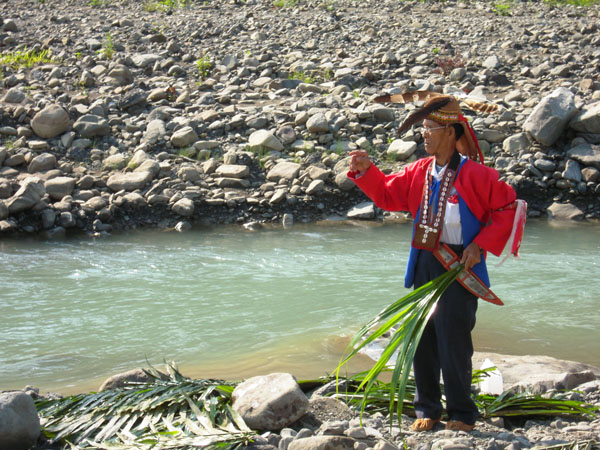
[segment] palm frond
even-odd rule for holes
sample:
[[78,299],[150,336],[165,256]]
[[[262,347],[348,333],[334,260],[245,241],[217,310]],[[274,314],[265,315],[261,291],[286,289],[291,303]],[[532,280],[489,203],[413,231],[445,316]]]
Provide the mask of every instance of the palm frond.
[[194,380],[183,376],[174,365],[168,365],[168,376],[152,368],[145,371],[152,379],[146,383],[132,383],[123,388],[95,393],[76,395],[60,399],[41,399],[36,402],[44,432],[53,442],[67,441],[77,448],[130,448],[135,442],[136,448],[170,448],[218,445],[222,446],[233,445],[248,441],[254,434],[246,425],[243,420],[230,406],[231,396],[235,383],[218,380]]
[[388,362],[395,356],[395,362],[389,388],[389,413],[392,418],[395,405],[397,417],[401,416],[405,399],[407,385],[414,356],[421,336],[438,300],[448,287],[463,269],[464,265],[459,265],[419,288],[411,292],[383,310],[355,334],[346,348],[335,373],[338,380],[341,368],[346,364],[361,350],[386,333],[392,333],[390,340],[379,358],[365,376],[357,389],[357,395],[362,395],[361,416],[368,404],[370,396],[378,391],[377,378],[388,366]]

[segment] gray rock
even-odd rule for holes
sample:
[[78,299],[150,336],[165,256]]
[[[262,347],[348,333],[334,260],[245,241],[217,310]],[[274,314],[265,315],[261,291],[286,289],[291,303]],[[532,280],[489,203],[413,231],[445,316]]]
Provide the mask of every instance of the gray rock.
[[591,133],[600,134],[600,101],[589,105],[584,106],[576,117],[570,122],[569,126],[575,130],[586,133]]
[[179,215],[186,217],[190,217],[193,215],[195,208],[194,203],[191,199],[187,198],[182,198],[175,203],[172,207],[173,212]]
[[275,165],[268,173],[266,178],[270,181],[278,181],[282,179],[289,180],[296,178],[301,168],[301,165],[297,163],[286,161],[282,161]]
[[587,167],[581,170],[583,181],[596,183],[596,182],[600,181],[600,170],[599,170],[594,167]]
[[122,64],[117,64],[108,74],[109,82],[114,85],[120,86],[124,86],[133,83],[134,79],[132,72],[130,71],[128,67]]
[[153,177],[151,172],[134,172],[130,173],[122,173],[112,174],[107,181],[107,187],[116,192],[121,190],[132,191],[143,188],[151,181]]
[[156,144],[160,140],[162,140],[167,133],[165,123],[163,120],[158,119],[154,119],[149,122],[142,138],[142,142],[146,142],[150,144]]
[[578,208],[574,205],[570,204],[564,204],[555,202],[547,210],[549,215],[551,219],[560,220],[584,220],[584,213]]
[[573,181],[578,182],[582,180],[582,174],[580,166],[576,161],[572,160],[567,160],[566,164],[565,169],[562,173],[562,178]]
[[0,148],[0,165],[1,167],[8,154],[8,152],[6,149],[2,148]]
[[182,166],[177,173],[178,177],[185,181],[194,182],[200,180],[200,174],[199,170],[195,167],[191,166]]
[[25,100],[26,96],[25,92],[20,88],[15,87],[10,89],[9,89],[7,93],[5,95],[2,100],[7,103],[15,104],[19,104]]
[[52,104],[37,113],[31,121],[31,126],[36,134],[40,137],[46,139],[53,138],[64,133],[69,129],[71,124],[69,115],[63,108],[58,105]]
[[249,167],[245,165],[231,164],[223,164],[216,169],[215,173],[220,176],[224,177],[235,178],[244,178],[249,177],[250,171]]
[[198,140],[198,136],[195,130],[191,126],[187,126],[181,128],[174,132],[171,137],[171,141],[172,145],[179,148],[191,146],[195,142]]
[[34,447],[41,432],[40,422],[34,402],[31,396],[24,392],[19,391],[15,392],[6,392],[0,394],[0,448],[8,450],[25,450]]
[[22,183],[19,189],[11,198],[6,201],[6,206],[8,207],[10,214],[14,214],[23,211],[32,207],[41,200],[41,199],[45,194],[45,189],[43,181],[36,177],[27,177]]
[[369,107],[369,109],[375,120],[381,122],[393,122],[395,119],[394,109],[382,105],[376,104]]
[[555,170],[556,166],[556,164],[552,161],[545,159],[538,159],[534,161],[534,166],[540,170],[548,172],[551,172]]
[[287,196],[287,194],[286,189],[277,189],[269,200],[269,204],[273,205],[281,203],[286,200]]
[[135,152],[133,156],[129,161],[127,165],[129,169],[136,169],[140,167],[145,161],[149,160],[150,157],[144,150],[140,149]]
[[343,436],[320,435],[301,439],[297,439],[290,443],[287,450],[354,450],[355,440],[349,437]]
[[407,159],[414,154],[417,148],[417,142],[405,141],[401,139],[395,139],[389,146],[386,152],[389,155],[397,161],[403,161]]
[[246,189],[250,186],[250,182],[246,179],[232,178],[224,177],[220,177],[215,179],[217,186],[224,188]]
[[153,379],[148,375],[141,369],[135,369],[133,370],[118,374],[112,376],[103,382],[101,386],[99,387],[99,391],[111,390],[121,388],[126,386],[132,383],[143,383],[148,382]]
[[312,165],[306,169],[306,171],[309,177],[313,180],[327,180],[331,174],[331,170],[329,169],[324,169],[324,168]]
[[567,150],[567,156],[579,162],[585,166],[593,166],[598,169],[600,169],[600,146],[596,145],[586,144],[582,144]]
[[563,132],[569,122],[577,112],[574,101],[574,94],[565,88],[558,88],[544,98],[534,109],[525,122],[523,127],[537,142],[550,147],[559,137]]
[[110,126],[107,120],[100,116],[91,114],[86,114],[78,119],[73,125],[73,129],[79,133],[82,138],[90,138],[98,136],[106,136],[110,134],[111,130]]
[[57,177],[46,181],[45,186],[46,191],[50,196],[54,200],[62,200],[63,197],[72,193],[75,186],[75,179],[70,177]]
[[232,393],[232,406],[239,413],[250,428],[258,430],[277,430],[287,426],[299,419],[305,414],[308,408],[309,402],[292,375],[284,373],[276,373],[265,376],[253,377],[239,384]]
[[519,133],[514,135],[510,136],[503,141],[502,147],[505,152],[515,156],[521,152],[525,151],[529,148],[530,144],[529,138],[528,138],[526,133]]
[[150,66],[161,59],[161,56],[157,54],[137,54],[132,56],[132,60],[135,66],[141,68],[145,68]]
[[322,180],[313,180],[307,188],[306,190],[306,194],[309,195],[315,195],[321,192],[325,189],[325,182]]
[[257,130],[249,136],[248,144],[251,149],[267,149],[277,151],[283,150],[283,145],[275,135],[267,130]]
[[308,118],[306,125],[307,129],[312,133],[326,133],[329,129],[329,125],[327,119],[323,113],[317,113]]
[[338,187],[339,188],[343,191],[349,191],[355,188],[356,188],[356,184],[349,178],[348,177],[346,173],[338,173],[335,178],[335,182]]
[[56,157],[49,153],[44,153],[37,156],[32,159],[28,167],[28,173],[44,172],[55,168],[57,163]]
[[101,166],[105,169],[114,170],[119,170],[124,168],[127,164],[128,159],[126,155],[120,153],[111,155],[104,159]]
[[364,202],[357,205],[349,211],[347,213],[347,217],[350,219],[373,219],[375,216],[375,208],[373,202]]

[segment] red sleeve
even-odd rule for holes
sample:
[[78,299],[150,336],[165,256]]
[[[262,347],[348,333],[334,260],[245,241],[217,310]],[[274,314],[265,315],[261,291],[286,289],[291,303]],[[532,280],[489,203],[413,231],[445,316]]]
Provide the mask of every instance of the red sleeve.
[[390,211],[410,211],[413,216],[416,214],[421,199],[425,176],[427,168],[427,163],[430,157],[416,162],[403,168],[400,172],[388,175],[383,174],[375,165],[371,166],[364,175],[360,176],[355,172],[348,172],[348,177],[354,181],[357,185],[379,208]]
[[509,185],[499,179],[499,175],[496,170],[473,162],[467,170],[463,172],[467,165],[463,167],[455,184],[457,191],[466,202],[468,207],[483,225],[479,233],[474,240],[481,248],[497,256],[501,254],[510,236],[515,213],[515,209],[503,209],[516,200],[516,193]]

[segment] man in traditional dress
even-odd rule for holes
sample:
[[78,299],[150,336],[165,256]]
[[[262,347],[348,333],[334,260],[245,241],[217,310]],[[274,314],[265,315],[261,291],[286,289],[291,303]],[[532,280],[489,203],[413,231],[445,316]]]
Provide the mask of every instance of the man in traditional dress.
[[[366,151],[353,151],[348,175],[367,196],[380,208],[392,211],[409,211],[415,219],[412,243],[405,278],[405,286],[418,288],[445,272],[445,268],[432,252],[443,242],[460,257],[460,261],[489,287],[489,281],[485,260],[487,251],[499,256],[510,237],[514,219],[516,194],[510,186],[500,180],[497,171],[484,165],[482,154],[474,134],[462,112],[458,100],[450,96],[437,95],[427,100],[423,108],[410,115],[400,128],[401,132],[422,121],[425,150],[431,156],[407,165],[398,173],[385,175],[371,162]],[[446,429],[468,431],[473,429],[479,412],[470,395],[473,347],[471,333],[476,321],[477,297],[455,281],[442,296],[422,335],[413,364],[416,389],[414,404],[417,420],[411,425],[414,431],[429,431],[442,419],[440,369],[443,375],[447,417]],[[475,162],[478,155],[482,163]]]

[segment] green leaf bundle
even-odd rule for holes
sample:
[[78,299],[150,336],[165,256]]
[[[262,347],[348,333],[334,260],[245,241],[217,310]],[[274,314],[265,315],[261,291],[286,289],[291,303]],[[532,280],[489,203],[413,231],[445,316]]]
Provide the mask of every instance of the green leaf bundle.
[[341,368],[351,360],[359,351],[387,333],[391,335],[390,339],[379,358],[363,379],[358,388],[357,392],[364,388],[363,399],[361,406],[361,416],[368,404],[369,396],[379,391],[377,381],[378,377],[387,367],[390,360],[396,354],[396,358],[389,388],[389,414],[392,419],[395,405],[397,417],[401,417],[410,372],[418,344],[428,321],[437,303],[441,296],[463,269],[464,265],[459,265],[403,297],[386,308],[356,333],[347,347],[335,372],[338,380]]

